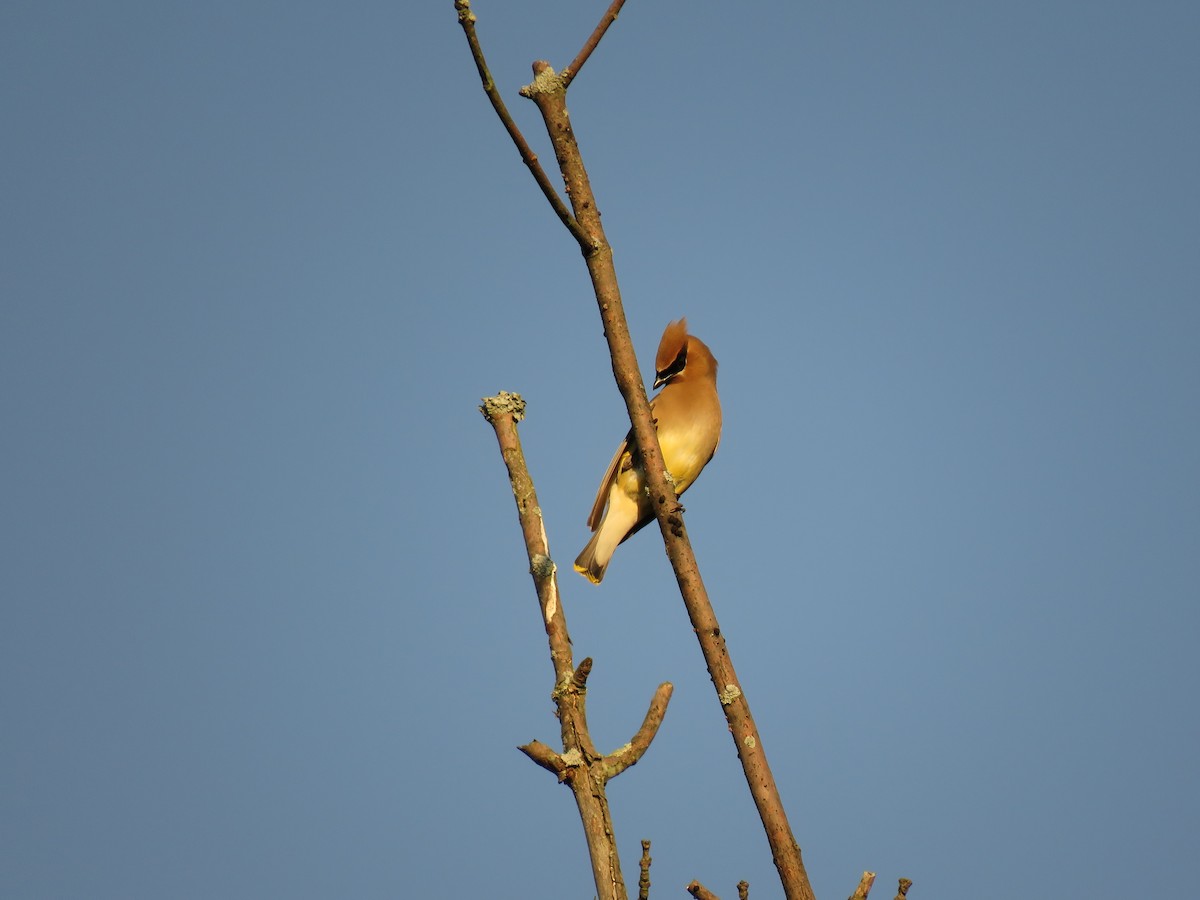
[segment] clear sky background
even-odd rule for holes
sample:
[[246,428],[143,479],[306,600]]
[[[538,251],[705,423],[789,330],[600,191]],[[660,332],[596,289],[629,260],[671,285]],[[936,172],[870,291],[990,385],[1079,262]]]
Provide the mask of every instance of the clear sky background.
[[[758,899],[781,892],[716,699],[653,528],[622,547],[600,588],[570,572],[598,480],[626,426],[583,264],[488,107],[449,0],[413,2],[6,2],[0,9],[0,461],[4,470],[0,520],[0,895],[9,898],[590,898],[593,888],[571,794],[513,748],[557,736],[549,661],[504,470],[478,399],[506,388],[530,403],[521,434],[542,503],[577,656],[595,657],[589,704],[596,743],[610,750],[630,739],[658,682],[677,686],[665,725],[647,757],[610,786],[627,881],[635,884],[640,838],[653,839],[655,897],[679,897],[693,877],[727,898],[744,877]],[[847,897],[863,869],[878,871],[881,898],[907,875],[915,898],[1041,896],[1158,897],[1194,888],[1200,812],[1200,6],[1192,2],[896,2],[668,4],[633,0],[569,94],[573,119],[601,206],[644,372],[665,322],[685,314],[719,359],[726,428],[719,453],[687,499],[689,530],[819,897]],[[516,95],[536,58],[567,64],[605,3],[477,0],[478,25],[500,87],[545,160],[552,161],[533,106]]]

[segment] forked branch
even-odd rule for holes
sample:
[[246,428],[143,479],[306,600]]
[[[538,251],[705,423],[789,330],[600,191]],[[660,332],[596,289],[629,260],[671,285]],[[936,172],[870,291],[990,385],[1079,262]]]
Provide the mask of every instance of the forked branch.
[[517,422],[525,416],[525,402],[519,395],[503,392],[482,401],[481,412],[493,427],[509,476],[555,673],[555,687],[552,693],[561,727],[562,752],[536,740],[518,749],[572,789],[584,827],[598,896],[602,900],[625,900],[626,895],[606,792],[607,781],[641,759],[661,724],[672,690],[670,683],[658,687],[643,723],[631,743],[604,758],[596,750],[588,728],[586,710],[587,683],[594,663],[587,657],[576,668],[573,664],[571,642],[559,595],[556,574],[536,492],[523,455],[517,431]]
[[[676,496],[666,470],[627,323],[609,245],[566,106],[566,90],[619,13],[625,0],[614,0],[574,60],[559,74],[543,60],[533,63],[534,81],[520,91],[537,105],[550,138],[571,205],[568,211],[498,95],[479,44],[469,0],[454,1],[486,94],[546,198],[581,248],[592,282],[611,357],[615,379],[630,416],[634,444],[643,461],[650,498],[682,596],[762,822],[787,900],[815,899],[758,732],[697,565]],[[519,475],[510,470],[556,671],[555,699],[559,704],[565,752],[556,756],[538,741],[522,748],[533,760],[572,785],[586,828],[591,813],[585,809],[586,797],[602,800],[602,823],[611,838],[611,825],[603,795],[604,782],[637,762],[657,730],[670,695],[670,685],[660,686],[642,727],[629,745],[600,760],[587,734],[584,700],[586,670],[580,680],[572,670],[569,641],[558,598],[558,590],[532,486],[521,458]],[[513,416],[490,416],[507,462],[520,456]],[[618,864],[609,868],[616,876],[612,885],[601,884],[604,870],[588,835],[600,897],[617,896],[605,887],[617,887],[624,897]],[[865,874],[855,896],[865,898],[874,880]],[[714,897],[697,881],[687,887],[696,897]],[[901,878],[899,898],[904,896],[912,882]],[[580,788],[586,780],[592,789]]]
[[[644,464],[650,498],[682,596],[736,746],[750,791],[758,809],[787,900],[814,900],[814,896],[757,729],[698,568],[673,487],[667,475],[623,307],[612,255],[567,109],[566,92],[569,79],[555,73],[549,63],[540,60],[533,65],[535,80],[520,91],[540,109],[579,229],[571,228],[580,245],[592,282],[610,352],[615,378],[630,416],[634,442]],[[473,14],[468,37],[473,33]]]
[[455,8],[458,12],[458,20],[463,29],[486,94],[494,109],[536,182],[553,209],[563,223],[578,239],[582,239],[578,224],[561,199],[535,154],[509,112],[493,80],[476,31],[476,18],[470,7],[470,0],[455,0]]

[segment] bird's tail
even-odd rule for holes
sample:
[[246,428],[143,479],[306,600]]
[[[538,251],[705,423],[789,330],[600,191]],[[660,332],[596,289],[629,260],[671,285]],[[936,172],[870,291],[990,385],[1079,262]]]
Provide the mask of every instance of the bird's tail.
[[575,561],[574,566],[575,570],[586,577],[592,584],[599,584],[602,580],[613,551],[610,547],[602,559],[598,551],[602,530],[597,530]]

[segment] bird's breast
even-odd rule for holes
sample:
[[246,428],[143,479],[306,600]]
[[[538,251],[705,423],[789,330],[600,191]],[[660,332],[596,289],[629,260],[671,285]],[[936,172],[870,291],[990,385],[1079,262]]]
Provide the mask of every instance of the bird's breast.
[[676,424],[668,428],[660,428],[658,436],[666,467],[674,480],[677,493],[681,493],[694,482],[698,475],[714,454],[719,436],[719,418],[714,428],[714,422],[706,420],[695,420]]

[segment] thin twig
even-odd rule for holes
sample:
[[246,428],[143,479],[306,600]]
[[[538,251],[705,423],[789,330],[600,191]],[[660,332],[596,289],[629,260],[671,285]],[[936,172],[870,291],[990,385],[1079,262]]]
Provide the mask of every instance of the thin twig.
[[569,85],[578,74],[583,65],[594,51],[608,29],[617,19],[625,0],[613,0],[596,27],[575,58],[561,73],[564,88]]
[[876,874],[868,871],[864,871],[859,883],[849,900],[866,900],[876,878]]
[[699,881],[694,880],[685,888],[697,900],[721,900],[718,896],[710,891],[702,885]]
[[560,781],[565,779],[566,765],[563,760],[562,756],[540,741],[534,740],[528,744],[519,746],[518,749],[540,766],[557,775]]
[[912,880],[905,878],[900,878],[898,884],[898,893],[895,900],[905,900],[909,890],[913,884]]
[[600,760],[601,756],[593,742],[587,720],[586,699],[586,687],[587,679],[593,667],[593,661],[590,657],[584,659],[576,670],[568,690],[573,694],[573,716],[564,721],[564,728],[569,727],[574,731],[573,745],[577,747],[589,762]]
[[586,240],[579,225],[562,200],[539,161],[510,114],[494,82],[482,50],[475,28],[476,17],[470,7],[470,0],[455,0],[455,7],[458,12],[458,20],[463,29],[480,76],[483,88],[499,118],[513,141],[521,157],[558,217],[578,241]]
[[648,749],[662,722],[673,692],[673,684],[664,683],[657,688],[641,726],[628,745],[610,754],[603,760],[607,777],[612,778],[637,763]]
[[650,852],[651,840],[641,840],[642,854],[640,862],[640,871],[638,900],[648,900],[649,896],[650,884],[649,872],[652,862]]
[[748,900],[749,892],[749,885],[747,881],[741,880],[737,885],[739,900]]

